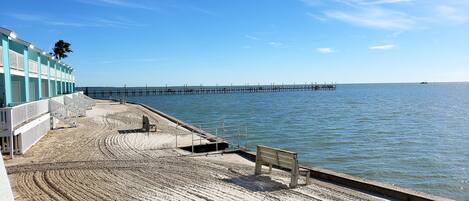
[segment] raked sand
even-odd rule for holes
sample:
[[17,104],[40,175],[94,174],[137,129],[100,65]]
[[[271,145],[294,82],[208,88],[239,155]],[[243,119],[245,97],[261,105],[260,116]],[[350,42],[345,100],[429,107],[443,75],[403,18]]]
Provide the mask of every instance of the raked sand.
[[[288,172],[275,170],[270,174],[254,176],[254,164],[236,154],[219,154],[204,156],[192,156],[187,152],[176,148],[176,133],[178,137],[178,146],[191,145],[191,133],[140,106],[130,104],[124,105],[107,101],[99,101],[93,110],[87,111],[87,116],[80,119],[78,128],[64,128],[52,130],[23,155],[11,160],[5,161],[15,200],[180,200],[383,200],[377,197],[331,184],[312,179],[312,185],[302,185],[294,189],[289,189],[290,176]],[[135,131],[141,127],[141,114],[149,115],[152,122],[158,121],[158,132],[149,134]],[[300,184],[304,184],[304,177],[300,177]]]

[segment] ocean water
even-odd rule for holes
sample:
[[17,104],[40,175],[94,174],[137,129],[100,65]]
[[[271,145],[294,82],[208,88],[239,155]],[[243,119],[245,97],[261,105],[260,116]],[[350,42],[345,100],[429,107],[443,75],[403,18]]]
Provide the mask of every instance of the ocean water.
[[156,108],[187,122],[219,122],[222,118],[226,125],[246,125],[248,132],[247,144],[253,149],[256,143],[295,151],[299,153],[300,160],[305,163],[365,178],[401,186],[424,192],[460,200],[469,200],[469,84],[462,84],[380,84],[338,85],[337,91],[307,91],[268,93],[154,96],[129,97],[129,100],[143,103]]

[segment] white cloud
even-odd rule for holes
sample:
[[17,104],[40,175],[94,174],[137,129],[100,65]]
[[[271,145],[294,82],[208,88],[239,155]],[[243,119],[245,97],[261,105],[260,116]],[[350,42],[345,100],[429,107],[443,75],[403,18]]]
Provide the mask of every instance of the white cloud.
[[308,12],[305,14],[313,18],[314,19],[318,20],[319,21],[323,22],[327,21],[327,18],[324,17],[320,15],[315,14]]
[[460,9],[452,6],[444,5],[440,5],[436,7],[436,10],[440,17],[441,17],[449,21],[459,24],[463,24],[469,21],[469,14],[468,10]]
[[332,48],[318,48],[316,49],[319,53],[328,54],[335,52]]
[[424,1],[410,0],[321,0],[301,0],[305,5],[315,7],[315,13],[306,13],[312,18],[323,22],[340,21],[357,26],[387,30],[395,32],[399,32],[422,28],[426,29],[437,26],[460,25],[469,23],[469,0]]
[[195,6],[187,6],[187,9],[195,12],[207,15],[213,16],[217,16],[218,15],[214,12],[210,10]]
[[203,15],[212,16],[218,16],[217,13],[214,12],[210,10],[200,7],[192,5],[186,4],[170,4],[169,7],[183,11],[194,13],[203,14]]
[[355,4],[368,5],[372,5],[389,4],[406,3],[412,2],[414,0],[341,0],[349,4]]
[[67,21],[57,20],[53,17],[37,15],[28,14],[14,13],[8,13],[3,15],[19,20],[38,23],[46,25],[55,26],[78,27],[117,27],[122,28],[140,26],[145,26],[145,25],[120,17],[114,17],[113,19],[101,18],[83,18],[77,19],[73,21]]
[[251,35],[245,35],[246,38],[253,40],[261,40],[259,38]]
[[316,6],[321,4],[321,0],[301,0],[301,2],[305,3],[307,5],[312,6]]
[[101,61],[98,63],[105,64],[122,63],[151,63],[156,62],[167,61],[167,59],[165,58],[127,58],[129,59],[111,60],[107,60]]
[[121,7],[132,8],[148,10],[155,10],[156,8],[143,4],[135,3],[131,2],[127,0],[77,0],[75,1],[79,2],[92,5],[103,6],[117,6]]
[[283,43],[279,42],[269,42],[268,44],[273,47],[277,47],[275,48],[283,46]]
[[326,17],[334,19],[348,23],[358,26],[391,30],[407,30],[413,28],[417,22],[412,17],[404,13],[386,9],[376,8],[369,8],[367,9],[360,9],[356,11],[351,12],[339,11],[326,11],[325,14]]
[[372,50],[387,50],[395,48],[395,45],[393,44],[380,44],[382,45],[378,45],[370,46],[369,49]]

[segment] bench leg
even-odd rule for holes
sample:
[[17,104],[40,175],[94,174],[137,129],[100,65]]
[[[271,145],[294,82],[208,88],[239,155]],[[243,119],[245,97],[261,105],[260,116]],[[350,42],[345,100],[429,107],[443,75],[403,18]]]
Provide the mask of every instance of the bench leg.
[[272,164],[269,164],[269,173],[273,172],[272,171]]
[[261,173],[262,166],[262,162],[260,158],[260,151],[258,147],[257,149],[256,158],[255,171],[255,175],[260,175]]
[[294,157],[293,160],[294,158],[294,163],[292,164],[291,173],[291,179],[290,188],[294,188],[297,187],[298,181],[299,169],[297,157],[296,155],[292,156]]
[[298,184],[298,172],[299,172],[297,167],[295,168],[293,168],[291,172],[291,177],[290,188],[296,188]]
[[306,177],[306,181],[305,181],[307,186],[308,185],[311,183],[310,180],[310,176],[311,172],[309,171],[307,171]]

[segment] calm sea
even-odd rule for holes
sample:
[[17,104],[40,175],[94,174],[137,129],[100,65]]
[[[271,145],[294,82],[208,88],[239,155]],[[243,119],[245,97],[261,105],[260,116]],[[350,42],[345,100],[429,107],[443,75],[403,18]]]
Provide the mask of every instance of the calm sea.
[[459,200],[469,200],[469,84],[380,84],[338,85],[337,91],[307,91],[272,93],[154,96],[129,97],[130,100],[147,104],[187,122],[216,122],[224,119],[226,125],[246,125],[248,130],[248,144],[252,149],[256,143],[297,151],[302,162],[369,179],[380,181]]

